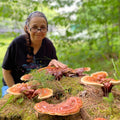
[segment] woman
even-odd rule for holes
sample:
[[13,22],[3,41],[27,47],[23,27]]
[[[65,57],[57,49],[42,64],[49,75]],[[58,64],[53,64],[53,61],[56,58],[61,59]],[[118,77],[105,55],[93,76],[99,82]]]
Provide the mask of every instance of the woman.
[[62,62],[57,61],[56,51],[52,43],[46,36],[48,29],[48,23],[46,18],[44,14],[38,11],[34,11],[36,12],[32,12],[28,17],[25,23],[24,31],[27,34],[21,35],[13,40],[9,46],[7,50],[6,54],[4,58],[2,66],[3,76],[3,80],[2,95],[3,97],[6,93],[6,90],[13,85],[17,83],[21,83],[20,77],[26,73],[29,73],[31,69],[35,69],[49,65],[53,65],[57,67],[61,67],[63,68],[67,66],[61,63]]

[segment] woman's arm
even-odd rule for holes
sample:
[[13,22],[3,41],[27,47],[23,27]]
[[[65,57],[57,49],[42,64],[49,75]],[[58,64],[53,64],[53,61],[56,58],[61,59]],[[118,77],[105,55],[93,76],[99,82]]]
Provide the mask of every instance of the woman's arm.
[[3,76],[4,79],[8,87],[10,87],[15,84],[14,81],[14,80],[11,74],[11,70],[6,70],[2,68]]

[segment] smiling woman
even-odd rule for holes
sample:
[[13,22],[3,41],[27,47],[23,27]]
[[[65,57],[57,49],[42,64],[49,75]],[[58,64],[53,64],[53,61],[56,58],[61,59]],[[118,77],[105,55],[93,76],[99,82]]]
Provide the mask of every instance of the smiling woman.
[[[15,38],[11,43],[8,48],[2,65],[3,77],[3,85],[4,83],[3,90],[3,94],[4,92],[4,88],[8,87],[6,86],[10,87],[17,83],[21,83],[20,77],[25,74],[30,72],[32,69],[36,69],[47,66],[48,65],[53,65],[57,67],[68,67],[57,60],[56,51],[54,46],[52,42],[46,37],[48,28],[48,23],[46,18],[44,14],[38,11],[35,11],[30,14],[26,20],[24,30],[26,34],[20,35],[20,36]],[[3,95],[4,97],[4,94]]]
[[33,53],[34,52],[35,55],[41,46],[42,42],[42,41],[45,37],[47,32],[47,23],[45,19],[41,17],[33,17],[30,22],[28,27],[27,25],[26,27],[27,29],[29,34],[30,34],[31,41],[31,45],[34,49]]

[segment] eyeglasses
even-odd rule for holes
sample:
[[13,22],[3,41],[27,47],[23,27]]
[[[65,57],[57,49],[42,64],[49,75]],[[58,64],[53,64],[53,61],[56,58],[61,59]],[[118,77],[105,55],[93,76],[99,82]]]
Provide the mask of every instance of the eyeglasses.
[[47,32],[47,28],[45,27],[40,28],[36,27],[32,27],[31,29],[30,27],[30,31],[35,33],[40,30],[40,31],[44,33]]

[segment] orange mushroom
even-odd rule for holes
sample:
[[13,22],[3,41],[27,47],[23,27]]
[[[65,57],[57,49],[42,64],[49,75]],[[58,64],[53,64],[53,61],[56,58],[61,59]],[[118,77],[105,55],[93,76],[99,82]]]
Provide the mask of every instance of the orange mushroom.
[[43,70],[45,70],[49,73],[55,76],[55,79],[60,80],[63,75],[66,76],[70,77],[75,76],[84,76],[83,72],[86,71],[90,71],[91,68],[89,67],[82,68],[78,68],[74,69],[70,68],[66,67],[68,68],[60,68],[48,66],[48,67],[41,68],[37,71],[40,72]]
[[95,118],[97,119],[93,119],[96,120],[108,120],[104,118]]
[[97,86],[101,86],[100,87],[104,86],[104,85],[100,83],[101,82],[93,77],[89,76],[85,76],[81,78],[81,82],[85,84]]
[[[91,68],[89,67],[82,68],[78,68],[74,69],[66,67],[67,68],[63,68],[59,67],[59,68],[51,66],[46,66],[48,67],[44,67],[36,70],[37,73],[39,73],[43,71],[45,71],[47,75],[49,73],[51,75],[55,76],[56,81],[57,80],[59,80],[64,76],[70,77],[77,76],[84,76],[86,75],[82,73],[85,71],[90,71]],[[23,75],[20,79],[23,81],[26,81],[35,79],[35,76],[31,73],[32,74],[27,74]]]
[[23,82],[24,81],[30,80],[34,77],[30,74],[26,74],[24,75],[20,78]]
[[108,120],[104,118],[95,118],[97,119],[93,119],[96,120]]
[[19,83],[17,84],[16,84],[11,87],[7,89],[7,92],[14,95],[18,95],[22,94],[22,93],[30,99],[36,97],[34,96],[38,96],[38,99],[45,99],[51,97],[53,94],[53,90],[48,88],[43,88],[39,89],[41,88],[35,89],[37,88],[39,84],[35,83],[37,84],[31,85],[31,82],[30,84],[26,83]]
[[54,115],[65,116],[75,114],[79,112],[81,107],[82,107],[82,100],[78,97],[71,97],[69,98],[65,101],[61,102],[63,103],[54,104],[50,104],[44,101],[40,102],[36,104],[35,103],[34,109],[38,112],[44,114]]
[[99,72],[97,72],[90,75],[92,76],[84,76],[81,80],[82,83],[90,85],[99,86],[102,88],[103,94],[104,96],[108,96],[108,95],[111,91],[112,87],[117,84],[120,84],[120,80],[115,80],[111,78],[105,78],[108,76],[107,72],[101,71]]
[[7,91],[9,93],[14,95],[18,95],[22,94],[21,91],[21,89],[24,89],[22,88],[27,89],[28,85],[27,87],[27,84],[23,83],[19,83],[14,85],[13,86],[8,88]]
[[96,72],[92,74],[91,73],[91,77],[93,77],[97,79],[97,80],[101,80],[102,78],[106,78],[108,75],[108,73],[104,71],[98,71],[100,72]]
[[36,90],[35,91],[32,96],[32,97],[36,97],[34,96],[38,95],[38,99],[45,99],[50,97],[53,96],[53,90],[48,88],[41,88],[40,90],[40,88]]

